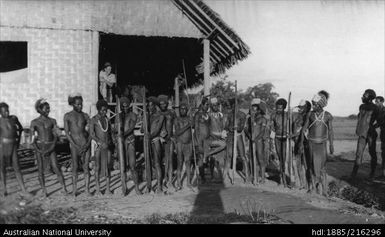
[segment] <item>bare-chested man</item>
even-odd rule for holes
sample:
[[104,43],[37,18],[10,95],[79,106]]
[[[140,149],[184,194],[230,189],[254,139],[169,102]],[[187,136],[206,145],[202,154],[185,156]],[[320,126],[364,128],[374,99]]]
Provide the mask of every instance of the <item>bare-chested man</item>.
[[95,165],[96,170],[95,174],[96,190],[96,195],[100,195],[100,177],[106,177],[106,189],[105,194],[112,194],[110,189],[111,171],[111,155],[112,145],[111,130],[111,126],[110,122],[106,116],[108,108],[108,103],[104,100],[99,100],[96,105],[98,112],[90,121],[90,133],[91,137],[96,143],[95,156],[96,160]]
[[357,174],[359,167],[362,162],[363,153],[367,144],[369,149],[369,153],[371,157],[371,170],[369,178],[373,178],[375,174],[376,164],[377,166],[376,142],[377,136],[374,125],[376,120],[379,113],[379,109],[372,101],[375,99],[376,95],[375,91],[371,89],[366,89],[362,97],[362,103],[359,108],[358,120],[356,128],[356,135],[359,136],[357,143],[356,157],[354,166],[351,174],[351,178],[355,178]]
[[[162,176],[161,155],[161,137],[162,129],[165,118],[162,114],[157,111],[157,106],[159,106],[159,100],[155,97],[152,96],[148,98],[149,104],[148,108],[150,115],[149,121],[150,119],[150,136],[149,140],[151,141],[151,152],[154,165],[156,170],[157,183],[157,187],[156,194],[163,194]],[[150,192],[150,189],[145,191]]]
[[121,97],[120,100],[121,106],[123,113],[121,114],[122,122],[123,136],[125,155],[125,162],[127,169],[131,169],[132,176],[135,186],[135,191],[137,195],[142,195],[142,194],[139,188],[138,178],[138,174],[136,168],[136,162],[135,139],[134,131],[137,121],[137,116],[130,108],[131,100],[127,97]]
[[284,111],[287,105],[287,101],[285,99],[281,98],[277,100],[276,105],[276,110],[274,114],[273,113],[271,119],[273,124],[272,131],[274,132],[275,136],[275,144],[276,150],[280,163],[280,170],[281,174],[280,179],[281,177],[280,183],[286,185],[287,174],[285,174],[286,166],[286,141],[288,133],[287,128],[287,118],[288,114]]
[[312,182],[314,182],[317,193],[322,195],[327,196],[328,185],[326,178],[327,145],[327,141],[329,140],[329,149],[331,154],[335,153],[334,152],[334,148],[333,141],[334,139],[332,123],[333,118],[331,114],[323,109],[327,105],[329,94],[325,91],[321,91],[313,97],[312,102],[314,107],[313,111],[311,111],[308,122],[305,126],[308,130],[308,136],[310,156],[310,160],[309,165],[311,170],[312,176]]
[[[60,170],[58,166],[57,155],[56,157],[55,147],[58,137],[59,128],[58,128],[56,120],[48,116],[50,112],[50,106],[48,102],[44,99],[39,99],[35,104],[35,109],[40,115],[39,117],[31,121],[31,126],[30,126],[32,137],[32,142],[36,152],[37,162],[38,163],[39,181],[42,188],[45,196],[48,196],[47,191],[45,185],[44,172],[50,163],[52,168],[56,174],[59,181],[63,188],[63,193],[67,194],[66,186],[63,175]],[[35,132],[37,132],[37,137],[35,137]]]
[[77,196],[77,187],[78,173],[79,157],[83,165],[83,169],[85,182],[85,187],[87,195],[91,195],[89,187],[90,179],[89,167],[90,151],[91,138],[87,131],[90,120],[89,115],[83,112],[82,113],[83,103],[83,97],[79,94],[77,95],[72,95],[68,97],[68,101],[69,105],[73,107],[72,111],[65,114],[64,117],[64,128],[68,139],[70,143],[70,147],[72,160],[72,172],[73,196]]
[[0,196],[7,196],[6,181],[6,167],[12,166],[15,172],[16,178],[20,187],[24,193],[27,193],[24,183],[21,171],[17,154],[17,147],[20,140],[21,135],[23,128],[19,121],[17,117],[13,115],[9,115],[9,105],[1,101],[0,106],[0,168],[0,177],[2,181],[2,185],[3,191]]
[[[208,139],[207,138],[208,145],[207,145],[210,150],[209,152],[205,152],[204,160],[211,156],[219,153],[225,150],[226,144],[227,133],[225,129],[225,118],[223,114],[219,110],[219,102],[217,98],[211,98],[211,110],[212,110],[209,114],[209,121],[210,135]],[[220,172],[220,176],[224,179],[224,173],[226,154],[221,154],[216,157],[215,164],[217,167],[218,172]],[[210,170],[211,168],[212,179],[213,175],[214,168],[211,164]]]
[[265,172],[267,164],[267,159],[265,149],[265,144],[267,139],[269,139],[269,135],[268,122],[265,116],[267,108],[266,104],[262,101],[257,99],[252,99],[252,112],[248,119],[246,123],[245,133],[247,137],[251,140],[253,156],[255,157],[256,162],[254,165],[256,169],[253,179],[254,184],[265,183]]
[[162,137],[164,141],[163,148],[164,153],[163,160],[165,164],[165,181],[167,188],[171,187],[173,170],[173,163],[174,143],[172,140],[173,135],[174,121],[176,115],[174,111],[168,108],[169,101],[168,96],[164,95],[159,95],[158,98],[160,110],[160,114],[164,116],[165,120],[162,129]]
[[206,147],[207,143],[207,139],[209,138],[209,126],[210,121],[208,112],[209,106],[209,102],[206,96],[202,100],[199,110],[195,115],[194,118],[194,130],[196,142],[196,147],[198,158],[198,164],[199,168],[200,180],[201,183],[205,183],[204,164],[205,166],[204,155],[207,149]]
[[191,188],[191,161],[193,157],[192,136],[192,123],[191,119],[187,116],[188,108],[187,104],[181,102],[179,110],[180,112],[180,117],[177,117],[175,121],[175,134],[177,145],[177,181],[176,190],[182,189],[181,178],[182,180],[182,173],[183,163],[184,161],[186,166],[187,180],[187,187]]
[[[237,152],[238,156],[242,159],[243,163],[243,167],[247,182],[250,181],[250,177],[248,160],[246,156],[245,148],[245,144],[243,138],[242,133],[244,129],[246,120],[246,114],[238,109],[237,114],[236,122],[237,138]],[[234,111],[235,99],[229,99],[227,104],[228,108],[227,109],[226,130],[228,131],[227,142],[227,152],[226,167],[225,174],[228,174],[228,172],[232,163],[233,154],[234,130]]]

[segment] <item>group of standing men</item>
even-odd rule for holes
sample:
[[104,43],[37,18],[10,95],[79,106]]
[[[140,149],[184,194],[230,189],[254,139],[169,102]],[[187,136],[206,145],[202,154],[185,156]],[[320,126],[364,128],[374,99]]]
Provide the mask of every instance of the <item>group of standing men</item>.
[[[161,193],[173,186],[174,175],[173,156],[176,150],[177,159],[175,191],[182,189],[183,164],[187,175],[187,187],[192,187],[192,169],[198,172],[198,183],[206,182],[205,167],[209,165],[213,179],[215,166],[222,179],[234,182],[229,172],[233,159],[234,147],[242,163],[245,182],[251,182],[256,185],[265,182],[266,167],[271,160],[272,154],[276,154],[280,181],[285,187],[297,187],[311,191],[315,190],[320,194],[327,195],[326,169],[327,153],[327,144],[332,155],[334,151],[333,138],[332,114],[324,110],[328,103],[329,95],[326,91],[320,91],[309,101],[302,100],[297,107],[299,112],[293,113],[289,106],[286,112],[287,102],[283,97],[275,102],[275,111],[270,111],[264,101],[258,98],[252,99],[248,114],[234,109],[235,99],[230,99],[221,105],[217,98],[203,98],[197,112],[191,111],[188,104],[182,102],[178,108],[179,116],[173,109],[169,109],[169,98],[165,95],[148,98],[148,118],[149,130],[144,137],[150,141],[150,154],[157,181],[156,193]],[[112,129],[111,123],[107,117],[108,103],[104,100],[99,100],[96,105],[98,113],[91,118],[82,111],[83,99],[81,94],[68,96],[68,102],[74,109],[64,115],[64,129],[70,144],[72,163],[72,195],[77,196],[78,164],[83,166],[86,193],[91,196],[89,166],[92,141],[95,146],[95,179],[96,194],[100,194],[100,177],[106,177],[106,194],[111,193],[110,185],[111,171],[111,155],[114,147],[112,134],[120,134],[124,144],[125,170],[130,169],[135,186],[136,194],[141,195],[136,164],[135,138],[134,131],[138,118],[131,108],[131,100],[127,97],[120,97],[120,103],[122,111],[119,115],[122,122],[120,127]],[[67,191],[63,176],[59,168],[55,151],[55,146],[60,132],[55,119],[49,117],[50,109],[49,102],[39,98],[34,107],[41,116],[31,121],[31,142],[35,148],[39,175],[39,181],[44,194],[48,195],[45,185],[44,173],[49,165],[56,174],[65,194]],[[372,158],[370,177],[374,176],[377,160],[375,149],[376,133],[375,128],[381,127],[382,154],[384,158],[385,119],[384,98],[376,96],[373,90],[367,89],[362,98],[356,132],[359,137],[357,147],[356,160],[351,177],[356,176],[366,144],[369,144],[369,152]],[[17,153],[23,128],[16,116],[9,115],[9,106],[5,103],[0,103],[0,177],[2,181],[2,195],[6,195],[6,167],[13,165],[17,180],[23,192],[27,192],[20,169]],[[152,188],[150,184],[145,192],[150,192]],[[371,103],[375,98],[377,106]],[[383,158],[382,168],[384,173],[384,162]],[[122,133],[115,133],[119,128]],[[233,146],[235,139],[237,144]]]

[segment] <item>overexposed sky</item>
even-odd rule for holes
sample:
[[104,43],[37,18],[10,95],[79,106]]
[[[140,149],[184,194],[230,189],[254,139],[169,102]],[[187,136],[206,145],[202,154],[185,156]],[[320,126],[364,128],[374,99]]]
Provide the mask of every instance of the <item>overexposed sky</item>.
[[222,18],[250,47],[252,54],[245,60],[228,70],[229,80],[238,80],[239,89],[245,89],[250,86],[260,83],[271,82],[275,85],[275,91],[286,98],[291,90],[293,103],[298,103],[301,98],[310,100],[315,93],[322,89],[326,90],[332,95],[326,109],[336,116],[346,116],[357,112],[363,91],[368,88],[372,88],[380,95],[384,96],[385,78],[384,59],[385,51],[384,47],[385,23],[385,1],[298,1],[224,0],[203,0],[222,17]]

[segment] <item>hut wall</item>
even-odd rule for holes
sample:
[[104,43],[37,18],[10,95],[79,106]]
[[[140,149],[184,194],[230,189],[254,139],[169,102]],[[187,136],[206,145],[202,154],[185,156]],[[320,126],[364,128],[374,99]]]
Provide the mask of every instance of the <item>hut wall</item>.
[[92,49],[93,42],[92,31],[38,29],[24,28],[0,27],[0,41],[28,41],[28,65],[27,72],[24,78],[5,79],[0,77],[0,101],[6,101],[10,106],[10,113],[18,116],[23,126],[29,127],[30,120],[38,116],[34,108],[35,101],[41,97],[46,98],[51,106],[51,112],[50,116],[57,120],[59,126],[63,127],[63,114],[71,109],[67,102],[67,97],[70,93],[79,92],[83,95],[84,103],[84,111],[88,113],[90,110],[91,103],[95,103],[96,93],[97,78],[95,74],[98,57]]
[[91,30],[124,35],[159,36],[174,37],[184,37],[201,38],[202,34],[188,18],[169,0],[98,0],[85,0],[81,1],[77,0],[66,1],[62,0],[16,0],[0,0],[0,25],[5,26],[12,26],[34,28],[71,29]]

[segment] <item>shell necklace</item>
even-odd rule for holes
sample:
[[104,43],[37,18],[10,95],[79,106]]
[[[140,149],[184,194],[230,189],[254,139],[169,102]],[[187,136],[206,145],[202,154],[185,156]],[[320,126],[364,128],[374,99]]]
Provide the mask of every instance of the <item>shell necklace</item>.
[[108,130],[109,125],[108,127],[108,122],[107,118],[105,118],[106,122],[106,129],[103,129],[102,125],[99,118],[98,123],[100,127],[103,132],[107,132]]

